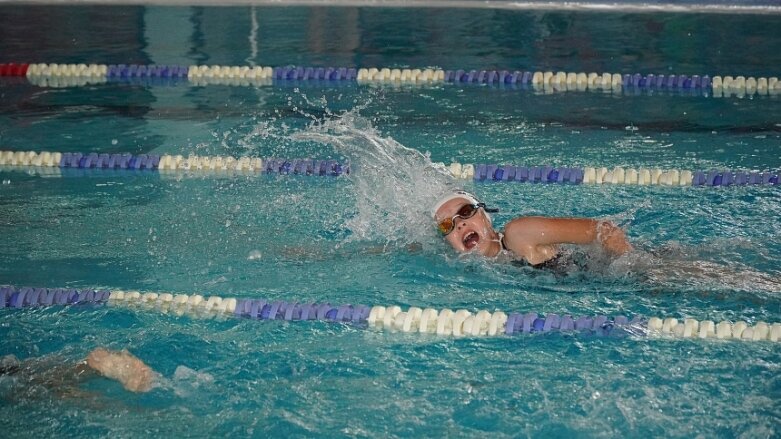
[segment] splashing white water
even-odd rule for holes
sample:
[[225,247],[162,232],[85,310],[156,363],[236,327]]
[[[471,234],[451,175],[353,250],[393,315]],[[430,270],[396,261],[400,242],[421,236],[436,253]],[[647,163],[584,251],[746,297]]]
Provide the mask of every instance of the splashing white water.
[[433,228],[431,224],[430,210],[438,198],[455,187],[455,182],[443,165],[432,163],[428,156],[416,150],[405,146],[389,137],[383,137],[368,121],[353,110],[338,116],[313,123],[306,131],[294,134],[293,138],[300,141],[312,141],[331,145],[347,158],[353,171],[349,177],[354,186],[356,215],[345,224],[353,233],[353,239],[364,239],[403,243],[426,242],[430,240]]

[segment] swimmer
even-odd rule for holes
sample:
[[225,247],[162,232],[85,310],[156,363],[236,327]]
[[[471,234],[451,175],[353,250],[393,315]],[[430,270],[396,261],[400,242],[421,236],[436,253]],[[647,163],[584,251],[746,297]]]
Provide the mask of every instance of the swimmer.
[[85,359],[73,365],[53,364],[50,360],[32,359],[21,361],[10,355],[0,358],[0,375],[11,376],[22,375],[28,382],[41,384],[47,387],[61,390],[63,395],[74,395],[78,393],[73,390],[78,383],[96,373],[102,376],[118,381],[126,390],[136,393],[148,392],[154,385],[158,374],[142,361],[126,350],[118,351],[113,351],[102,348],[96,348]]
[[548,268],[557,265],[561,244],[575,244],[580,245],[599,244],[608,254],[616,256],[624,254],[632,249],[622,230],[610,222],[583,218],[518,217],[507,223],[503,232],[494,230],[489,214],[498,210],[489,208],[470,194],[461,190],[443,196],[434,206],[431,212],[439,231],[448,243],[459,253],[477,253],[487,257],[496,257],[503,253],[534,268]]

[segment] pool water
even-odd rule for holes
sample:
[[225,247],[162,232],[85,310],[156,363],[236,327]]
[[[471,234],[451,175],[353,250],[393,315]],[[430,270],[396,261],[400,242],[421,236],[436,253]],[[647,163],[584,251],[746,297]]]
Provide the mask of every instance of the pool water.
[[[590,248],[579,253],[589,267],[558,274],[455,256],[435,234],[425,214],[440,185],[454,183],[430,174],[430,162],[654,168],[776,170],[781,166],[781,107],[777,96],[717,97],[680,93],[556,93],[473,85],[396,86],[290,83],[253,87],[112,83],[80,87],[45,88],[3,77],[0,81],[0,150],[21,150],[333,158],[354,164],[351,176],[210,175],[117,171],[65,171],[55,177],[32,169],[0,169],[0,285],[117,289],[289,300],[592,315],[597,314],[781,322],[781,196],[777,185],[715,188],[456,182],[501,210],[493,219],[498,226],[519,215],[608,217],[625,228],[637,251],[615,261]],[[235,436],[393,436],[776,437],[781,430],[781,351],[776,343],[669,339],[558,333],[484,339],[382,332],[347,324],[194,318],[122,307],[0,309],[0,353],[49,365],[74,363],[98,346],[130,350],[162,375],[161,386],[146,394],[131,394],[107,379],[78,382],[78,395],[62,395],[61,388],[0,376],[1,422],[10,437],[98,435]],[[781,15],[752,15],[305,7],[77,7],[0,5],[0,62],[51,62],[474,68],[778,76]]]

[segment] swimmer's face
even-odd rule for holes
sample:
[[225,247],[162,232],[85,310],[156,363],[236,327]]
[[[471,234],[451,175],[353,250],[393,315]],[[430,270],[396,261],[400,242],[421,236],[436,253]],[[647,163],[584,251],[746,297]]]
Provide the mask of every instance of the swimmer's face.
[[[457,251],[462,253],[471,252],[476,252],[486,256],[495,255],[498,250],[495,233],[490,222],[481,207],[473,216],[468,218],[456,217],[454,221],[454,229],[443,238]],[[456,198],[442,205],[436,212],[436,221],[440,222],[444,219],[450,219],[457,215],[463,206],[473,204],[468,199]]]

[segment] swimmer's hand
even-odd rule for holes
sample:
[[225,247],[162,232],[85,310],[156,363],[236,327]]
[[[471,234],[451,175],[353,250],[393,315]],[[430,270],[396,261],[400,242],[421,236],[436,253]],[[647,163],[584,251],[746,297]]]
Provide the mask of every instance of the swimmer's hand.
[[623,230],[617,226],[610,222],[604,221],[606,222],[600,222],[597,228],[597,233],[598,239],[604,249],[608,252],[614,255],[622,255],[632,250],[632,246],[628,241]]
[[126,390],[133,392],[146,392],[150,390],[153,383],[154,371],[142,361],[126,350],[119,352],[107,350],[103,348],[97,348],[90,353],[87,358],[87,365],[105,377],[119,381]]

